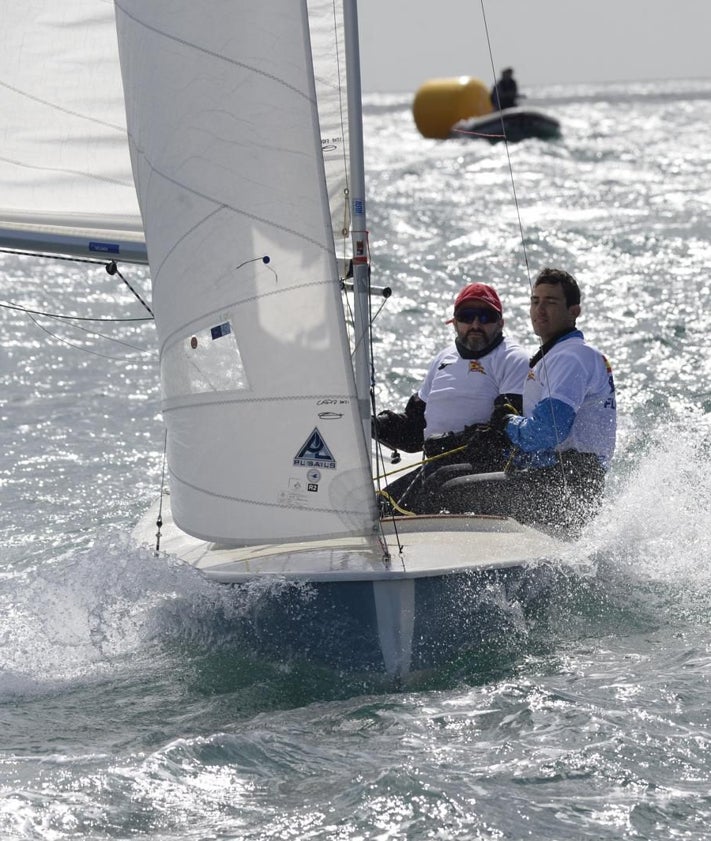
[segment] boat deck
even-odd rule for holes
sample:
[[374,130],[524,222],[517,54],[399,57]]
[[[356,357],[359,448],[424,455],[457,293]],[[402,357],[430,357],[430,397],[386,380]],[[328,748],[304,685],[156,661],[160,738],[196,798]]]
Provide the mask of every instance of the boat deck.
[[[400,517],[381,521],[384,541],[379,536],[327,539],[271,545],[223,546],[192,537],[178,528],[171,519],[168,505],[163,505],[160,551],[176,556],[213,580],[223,583],[238,583],[265,576],[276,576],[293,581],[344,581],[408,579],[501,568],[554,560],[562,554],[564,543],[510,519],[480,515],[447,515]],[[133,536],[140,545],[155,545],[156,523],[158,508],[157,502],[138,525]]]

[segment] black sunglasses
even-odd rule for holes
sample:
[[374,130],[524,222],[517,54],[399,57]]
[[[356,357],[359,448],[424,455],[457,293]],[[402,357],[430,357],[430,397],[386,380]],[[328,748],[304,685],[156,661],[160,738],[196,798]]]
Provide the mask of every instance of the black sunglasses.
[[479,323],[483,325],[495,322],[500,319],[500,315],[491,309],[481,309],[467,308],[455,312],[455,319],[460,322],[468,324],[474,323],[475,318]]

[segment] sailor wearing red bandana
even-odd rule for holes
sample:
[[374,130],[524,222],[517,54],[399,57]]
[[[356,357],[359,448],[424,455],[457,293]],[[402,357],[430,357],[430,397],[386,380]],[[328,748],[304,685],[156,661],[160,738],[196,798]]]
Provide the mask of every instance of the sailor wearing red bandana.
[[[415,453],[423,448],[427,456],[448,452],[472,437],[473,431],[467,428],[487,423],[496,405],[509,405],[520,411],[522,407],[522,390],[528,367],[528,357],[522,348],[503,334],[504,321],[502,304],[494,288],[484,283],[472,283],[464,287],[455,299],[451,322],[455,331],[454,342],[435,356],[419,389],[410,399],[403,412],[382,411],[373,420],[373,434],[376,439],[393,448]],[[470,472],[502,469],[506,459],[505,446],[500,438],[494,444],[484,436],[479,439],[480,446],[470,446],[466,455],[460,452],[446,460],[447,464],[462,462],[471,463]],[[422,500],[415,501],[411,490],[407,509],[424,513]],[[433,502],[433,510],[439,510],[438,503]],[[446,462],[439,460],[438,467]]]

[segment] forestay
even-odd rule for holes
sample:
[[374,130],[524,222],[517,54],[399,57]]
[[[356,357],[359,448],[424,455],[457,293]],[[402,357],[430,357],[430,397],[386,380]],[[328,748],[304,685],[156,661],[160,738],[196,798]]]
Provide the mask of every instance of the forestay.
[[116,12],[133,169],[147,240],[160,349],[163,408],[167,428],[172,512],[180,528],[200,538],[225,543],[258,543],[371,533],[376,519],[368,450],[359,413],[345,327],[328,200],[305,0],[251,0],[237,4],[224,0],[205,6],[190,0],[163,5],[137,0],[116,0]]

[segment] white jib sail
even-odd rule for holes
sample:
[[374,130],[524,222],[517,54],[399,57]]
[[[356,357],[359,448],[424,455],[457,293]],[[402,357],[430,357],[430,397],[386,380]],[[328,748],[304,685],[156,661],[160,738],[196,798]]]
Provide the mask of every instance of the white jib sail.
[[3,2],[0,35],[0,110],[3,119],[0,140],[0,247],[131,260],[145,261],[145,250],[126,140],[125,116],[116,43],[113,4],[99,0]]
[[306,0],[221,0],[206,7],[192,0],[153,5],[142,0],[116,0],[116,15],[133,167],[147,241],[160,346],[163,409],[167,427],[172,511],[177,524],[192,535],[222,543],[268,543],[371,533],[376,518],[368,449],[359,415],[342,307],[321,148]]

